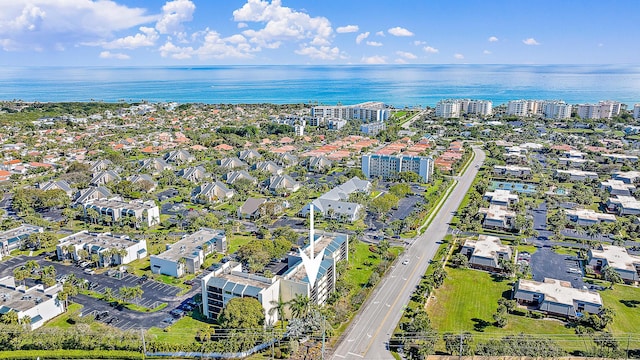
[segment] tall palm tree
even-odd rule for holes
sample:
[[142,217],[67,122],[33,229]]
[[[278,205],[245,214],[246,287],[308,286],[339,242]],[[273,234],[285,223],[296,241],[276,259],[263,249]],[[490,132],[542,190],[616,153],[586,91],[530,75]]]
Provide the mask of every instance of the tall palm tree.
[[281,296],[276,300],[271,300],[270,303],[271,307],[268,312],[269,317],[270,316],[274,316],[275,315],[280,318],[282,329],[284,329],[285,315],[285,311],[284,313],[285,308],[288,304],[288,302],[283,301]]
[[311,302],[308,296],[298,294],[295,298],[291,300],[289,304],[292,315],[295,318],[301,318],[305,316],[309,313],[311,306]]

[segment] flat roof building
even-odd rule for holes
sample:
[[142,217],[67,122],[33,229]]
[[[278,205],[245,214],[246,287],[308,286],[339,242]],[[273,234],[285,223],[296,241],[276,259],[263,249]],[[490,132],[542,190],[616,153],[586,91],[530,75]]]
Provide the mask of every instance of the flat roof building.
[[187,273],[196,273],[203,263],[206,256],[215,252],[225,253],[227,249],[227,241],[225,231],[207,228],[202,228],[195,233],[183,236],[178,242],[166,245],[166,251],[160,254],[150,256],[151,270],[154,273],[167,275],[175,277],[180,277]]
[[431,157],[394,155],[367,154],[362,156],[361,165],[361,169],[367,178],[379,177],[385,180],[392,179],[398,179],[400,172],[411,172],[417,174],[422,182],[430,182],[433,172],[434,161]]
[[101,215],[111,216],[112,222],[119,222],[129,215],[135,219],[136,224],[144,224],[150,227],[160,223],[160,217],[159,208],[153,200],[144,201],[140,200],[135,200],[127,202],[118,197],[108,199],[102,199],[90,200],[82,204],[86,217],[88,209],[94,209]]
[[[87,229],[60,239],[56,247],[56,253],[58,260],[71,259],[75,261],[82,261],[92,262],[92,255],[97,254],[99,258],[97,264],[102,267],[106,267],[112,265],[123,265],[139,259],[145,258],[148,254],[146,240],[142,239],[132,239],[125,235],[114,235],[108,232],[102,233],[90,233]],[[81,250],[87,251],[84,259]]]
[[461,253],[469,257],[469,263],[471,267],[489,271],[503,271],[499,260],[512,261],[512,252],[511,247],[502,244],[499,237],[485,235],[479,235],[477,240],[467,240],[462,247]]
[[31,330],[41,327],[44,323],[66,311],[65,305],[63,301],[58,300],[57,295],[63,288],[59,283],[45,289],[43,284],[38,284],[28,288],[22,285],[16,285],[14,277],[8,276],[0,279],[0,316],[14,310],[17,313],[19,321],[28,316],[30,320],[29,326]]
[[12,251],[20,247],[21,241],[29,236],[34,233],[42,233],[44,230],[44,228],[37,226],[27,224],[23,224],[18,227],[13,229],[7,230],[0,232],[0,260],[5,256],[9,255],[11,251]]
[[353,105],[341,106],[343,105],[331,106],[316,106],[311,109],[311,117],[322,118],[329,118],[342,120],[357,119],[366,122],[385,122],[390,116],[391,111],[383,102],[370,102],[365,102]]
[[589,249],[589,264],[595,271],[601,271],[605,266],[609,266],[618,272],[625,283],[637,283],[640,279],[640,256],[630,255],[624,247],[609,245],[600,245],[598,249]]
[[612,212],[616,212],[620,215],[640,215],[640,202],[635,197],[631,196],[617,196],[608,199],[606,206],[608,211]]
[[598,293],[586,290],[573,288],[569,282],[549,278],[545,278],[544,282],[522,279],[519,280],[514,287],[513,296],[521,305],[534,306],[539,310],[548,314],[570,318],[578,317],[578,313],[585,313],[598,314],[603,306],[602,299]]
[[578,225],[583,226],[590,226],[596,224],[600,222],[615,222],[616,218],[614,214],[609,214],[599,213],[593,210],[589,209],[567,209],[565,212],[567,219],[574,222]]

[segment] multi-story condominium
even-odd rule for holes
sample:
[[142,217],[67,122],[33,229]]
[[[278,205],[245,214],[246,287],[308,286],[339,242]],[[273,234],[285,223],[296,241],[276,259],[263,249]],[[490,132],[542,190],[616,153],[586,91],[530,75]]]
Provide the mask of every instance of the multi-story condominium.
[[488,100],[457,99],[447,99],[439,101],[436,105],[436,116],[446,118],[457,118],[463,113],[483,116],[492,115],[492,102]]
[[364,211],[364,209],[362,205],[348,201],[350,194],[358,192],[369,194],[372,184],[368,181],[359,179],[357,176],[344,183],[334,188],[314,200],[309,204],[302,208],[300,215],[305,217],[309,215],[311,206],[313,206],[314,210],[319,212],[326,218],[337,219],[341,221],[353,222],[359,219]]
[[150,255],[151,272],[158,274],[162,274],[176,277],[180,277],[186,273],[194,273],[199,269],[207,255],[216,252],[225,253],[227,248],[227,241],[225,231],[206,228],[202,228],[195,233],[183,236],[183,238],[174,244],[168,245],[166,251],[158,255]]
[[[315,282],[311,283],[309,274],[303,263],[300,253],[290,253],[287,259],[287,267],[281,273],[270,278],[242,272],[242,267],[239,263],[231,262],[224,264],[221,268],[202,278],[202,284],[203,314],[210,318],[217,318],[225,306],[231,299],[239,297],[251,297],[256,299],[262,304],[266,318],[266,324],[274,324],[282,314],[276,312],[270,314],[270,310],[278,299],[288,303],[299,295],[309,298],[313,304],[322,305],[327,301],[331,293],[335,291],[336,280],[336,262],[343,260],[348,260],[348,236],[344,234],[328,234],[316,235],[313,230],[313,221],[310,230],[310,239],[314,239],[313,246],[311,243],[301,250],[308,256],[318,257],[322,253],[322,258]],[[287,307],[286,312],[291,312]]]
[[33,330],[39,328],[49,320],[61,314],[66,311],[65,302],[58,299],[57,295],[62,289],[62,285],[58,283],[46,289],[43,284],[38,284],[27,288],[22,285],[17,285],[13,276],[8,276],[0,279],[0,313],[3,314],[12,311],[16,312],[19,321],[28,316],[30,320],[26,326]]
[[486,235],[479,235],[477,240],[466,240],[460,252],[469,258],[469,263],[471,267],[488,271],[502,271],[502,265],[500,260],[508,261],[512,261],[512,251],[511,246],[503,245],[498,237]]
[[390,179],[397,179],[399,173],[404,172],[412,172],[418,174],[423,182],[429,182],[433,173],[433,167],[434,163],[431,157],[396,155],[366,154],[362,156],[361,169],[367,178],[375,177],[379,177],[385,180]]
[[611,101],[601,101],[597,104],[577,104],[577,114],[580,118],[587,119],[610,119],[611,117],[619,115],[620,111],[624,109],[624,104],[619,102]]
[[627,252],[626,248],[612,245],[600,245],[598,249],[590,249],[588,254],[589,262],[588,264],[596,271],[601,271],[605,266],[609,266],[619,273],[624,282],[629,283],[637,283],[640,279],[640,256],[631,255]]
[[559,100],[513,100],[508,102],[507,107],[507,115],[512,115],[521,117],[530,116],[543,116],[550,119],[563,119],[570,118],[572,109],[571,105],[567,104],[563,101]]
[[539,310],[551,315],[572,318],[579,316],[579,313],[585,313],[598,314],[603,306],[600,295],[596,292],[580,289],[573,288],[569,282],[549,278],[545,278],[543,282],[521,279],[517,282],[513,290],[513,297],[520,305],[533,306]]
[[383,122],[375,122],[371,123],[361,124],[360,131],[365,134],[372,136],[376,135],[382,131],[386,130],[386,124]]
[[542,112],[542,105],[543,101],[537,100],[512,100],[507,103],[507,115],[512,115],[521,117],[530,116],[540,115]]
[[[148,254],[146,240],[132,239],[124,235],[113,235],[110,233],[90,233],[86,229],[72,235],[62,238],[56,246],[56,253],[58,260],[71,259],[78,261],[82,260],[93,263],[91,255],[95,254],[99,256],[96,264],[102,267],[106,267],[112,265],[123,265],[139,259],[145,258]],[[84,256],[82,250],[87,251]]]
[[133,217],[137,223],[145,224],[148,226],[153,226],[160,223],[160,214],[159,209],[153,200],[146,201],[138,200],[134,200],[129,202],[123,201],[121,198],[116,197],[109,199],[102,199],[90,200],[82,204],[86,217],[88,209],[94,209],[101,215],[105,215],[110,217],[112,222],[118,222],[129,216]]
[[29,236],[34,233],[42,233],[44,230],[44,228],[38,226],[23,224],[16,228],[0,232],[0,260],[5,256],[9,255],[10,252],[20,247],[21,241]]
[[316,106],[311,109],[311,117],[324,118],[331,118],[343,120],[357,119],[366,122],[382,122],[387,120],[390,115],[390,110],[383,102],[365,102],[359,104],[344,106],[340,105],[334,106]]
[[571,117],[572,106],[560,100],[556,100],[552,101],[544,101],[543,106],[542,112],[545,118],[552,119],[567,119]]
[[635,104],[633,110],[633,118],[636,120],[640,119],[640,104]]

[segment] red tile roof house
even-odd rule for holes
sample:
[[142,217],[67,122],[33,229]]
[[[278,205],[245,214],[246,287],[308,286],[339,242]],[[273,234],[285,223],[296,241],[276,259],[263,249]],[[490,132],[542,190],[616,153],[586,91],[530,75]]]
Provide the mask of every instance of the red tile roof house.
[[0,181],[7,181],[11,178],[9,177],[13,174],[11,172],[4,170],[0,170]]

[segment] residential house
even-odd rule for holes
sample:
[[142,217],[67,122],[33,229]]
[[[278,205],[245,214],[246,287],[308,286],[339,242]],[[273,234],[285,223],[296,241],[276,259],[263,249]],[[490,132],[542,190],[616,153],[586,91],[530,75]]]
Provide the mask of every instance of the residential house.
[[190,163],[196,160],[195,156],[191,155],[188,151],[183,149],[172,151],[164,155],[164,160],[168,163],[176,163],[181,164],[186,163]]
[[286,152],[279,155],[277,161],[278,165],[282,166],[282,167],[286,168],[297,165],[299,161],[298,157],[288,152]]
[[262,171],[270,173],[272,175],[281,175],[284,173],[284,169],[272,161],[261,161],[263,162],[258,162],[253,165],[252,168],[254,170]]
[[580,289],[573,288],[569,282],[545,277],[544,282],[522,279],[518,280],[513,290],[513,297],[521,305],[533,308],[551,315],[569,318],[575,318],[584,313],[599,314],[603,305],[600,295],[596,292]]
[[638,160],[638,156],[633,155],[621,154],[612,154],[604,153],[600,155],[603,159],[604,160],[609,160],[615,163],[621,163],[625,162],[636,163]]
[[199,183],[209,176],[206,170],[203,166],[196,166],[194,167],[189,167],[178,171],[178,176],[179,176],[191,182],[195,183]]
[[499,175],[505,176],[522,177],[527,177],[531,175],[531,168],[512,165],[500,166],[502,165],[494,165],[494,174]]
[[10,171],[4,170],[0,170],[0,182],[9,181],[12,174]]
[[93,177],[88,184],[96,186],[104,185],[108,183],[113,181],[117,182],[121,180],[121,178],[115,171],[111,170],[106,170],[93,175]]
[[515,223],[516,213],[513,211],[507,209],[506,207],[497,205],[490,205],[489,208],[480,208],[479,213],[485,214],[483,221],[482,226],[486,228],[509,230],[515,229]]
[[512,194],[509,190],[497,189],[492,192],[487,192],[483,195],[483,199],[489,201],[493,205],[497,205],[506,207],[510,207],[514,205],[518,202],[519,198],[518,194]]
[[239,168],[246,168],[249,166],[245,162],[241,160],[236,157],[232,157],[230,158],[224,158],[219,161],[219,166],[223,168],[231,169],[231,170]]
[[263,159],[263,156],[257,150],[253,149],[246,149],[248,150],[244,150],[240,151],[238,157],[239,159],[249,163],[253,163],[262,159]]
[[110,160],[106,159],[101,159],[92,164],[90,168],[89,169],[90,172],[95,174],[96,173],[110,169],[114,168],[114,165]]
[[333,162],[324,156],[313,156],[309,158],[306,163],[308,165],[306,166],[309,171],[317,173],[324,173],[331,169]]
[[235,193],[234,190],[227,188],[221,181],[216,181],[212,183],[204,183],[195,188],[192,192],[192,202],[214,202],[225,201],[233,197]]
[[240,170],[238,171],[234,171],[230,172],[225,175],[226,182],[231,185],[235,183],[236,181],[244,179],[249,181],[253,184],[257,184],[258,180],[247,172],[246,170]]
[[619,180],[627,184],[634,184],[640,182],[640,171],[628,171],[626,172],[616,172],[611,176],[615,180]]
[[263,204],[267,202],[267,199],[261,198],[248,198],[240,208],[238,208],[237,213],[238,218],[245,219],[255,219],[260,217],[261,213],[260,209]]
[[37,284],[28,288],[23,285],[17,285],[14,276],[7,276],[0,279],[0,314],[4,314],[14,310],[19,320],[30,319],[29,323],[25,325],[32,330],[39,328],[50,320],[66,311],[65,302],[58,299],[57,295],[62,289],[62,285],[57,283],[51,287],[45,288],[43,284]]
[[183,236],[178,242],[166,245],[166,250],[160,254],[150,256],[151,270],[154,274],[162,274],[175,277],[180,277],[187,273],[196,273],[201,267],[206,256],[216,252],[225,253],[227,250],[227,240],[225,231],[221,230],[206,228],[200,228],[197,232]]
[[501,263],[501,260],[508,261],[512,261],[512,251],[511,246],[503,245],[498,237],[486,235],[479,235],[477,241],[467,240],[461,248],[461,253],[465,255],[469,258],[469,263],[471,267],[492,272],[499,272],[503,271]]
[[612,195],[629,196],[636,191],[636,186],[630,183],[626,183],[621,180],[610,179],[600,183],[600,189],[605,190]]
[[284,174],[270,177],[267,181],[267,189],[275,194],[281,192],[287,194],[298,191],[301,185],[289,175]]
[[0,232],[0,260],[4,257],[10,254],[10,252],[14,250],[19,248],[23,239],[28,238],[31,234],[36,233],[42,233],[44,230],[44,228],[37,226],[27,224],[23,224],[18,227]]
[[[56,247],[56,255],[59,260],[72,259],[75,261],[84,261],[92,263],[92,255],[98,255],[98,260],[95,264],[96,266],[105,267],[113,265],[124,265],[136,260],[143,259],[148,255],[146,239],[132,239],[125,235],[113,235],[109,232],[103,233],[91,233],[86,230],[84,230],[60,239]],[[84,250],[84,254],[85,258],[80,250]]]
[[576,225],[583,226],[589,226],[594,225],[600,222],[615,222],[616,218],[614,214],[609,214],[599,213],[595,211],[590,209],[585,209],[580,208],[576,209],[568,209],[564,211],[568,220],[576,223]]
[[61,190],[65,192],[69,197],[73,196],[74,191],[71,187],[67,181],[63,180],[53,181],[49,181],[42,183],[37,184],[37,188],[44,191],[53,190]]
[[600,245],[598,249],[590,249],[588,255],[589,262],[588,263],[594,270],[600,272],[606,265],[617,271],[624,282],[632,284],[637,284],[640,279],[640,256],[632,255],[627,252],[626,248],[618,246],[608,245]]
[[148,192],[152,192],[156,189],[157,185],[157,184],[150,175],[146,174],[135,174],[133,175],[128,177],[127,180],[133,184],[137,184],[139,185]]
[[170,165],[164,160],[160,158],[150,158],[152,159],[147,159],[140,161],[140,167],[139,172],[145,171],[149,171],[153,175],[157,175],[161,174],[164,170],[172,170],[172,166]]
[[112,193],[106,187],[102,186],[92,186],[88,188],[77,192],[74,201],[75,204],[82,204],[92,200],[105,199],[112,197]]
[[321,213],[323,217],[348,222],[353,222],[361,218],[365,210],[363,206],[357,203],[348,201],[351,193],[359,192],[369,194],[372,184],[368,181],[359,179],[357,176],[344,183],[334,188],[308,204],[300,210],[300,215],[304,217],[308,216],[312,205],[314,210]]
[[598,179],[598,174],[595,172],[578,170],[576,169],[564,170],[556,169],[555,172],[555,177],[560,179],[565,178],[571,181],[578,181],[593,180]]
[[609,198],[606,204],[608,211],[612,212],[616,212],[620,215],[640,215],[640,202],[635,197],[631,196],[617,196],[612,198]]

